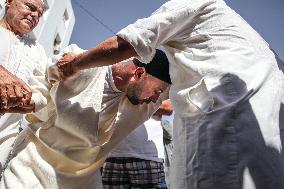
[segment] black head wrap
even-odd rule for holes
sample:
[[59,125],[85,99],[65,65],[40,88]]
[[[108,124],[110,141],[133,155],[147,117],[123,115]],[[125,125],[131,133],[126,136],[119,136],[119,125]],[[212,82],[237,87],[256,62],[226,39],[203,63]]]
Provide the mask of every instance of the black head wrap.
[[158,49],[156,49],[156,53],[153,59],[148,63],[147,64],[143,63],[137,59],[135,57],[133,60],[134,64],[138,67],[144,67],[147,73],[167,83],[171,84],[171,79],[169,73],[169,63],[167,58],[164,52]]

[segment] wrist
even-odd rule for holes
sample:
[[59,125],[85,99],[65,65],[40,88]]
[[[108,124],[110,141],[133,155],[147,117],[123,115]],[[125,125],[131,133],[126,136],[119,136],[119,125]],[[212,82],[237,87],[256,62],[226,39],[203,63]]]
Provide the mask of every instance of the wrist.
[[81,58],[82,54],[78,54],[74,59],[72,62],[71,67],[72,65],[72,69],[75,73],[81,70],[80,67]]

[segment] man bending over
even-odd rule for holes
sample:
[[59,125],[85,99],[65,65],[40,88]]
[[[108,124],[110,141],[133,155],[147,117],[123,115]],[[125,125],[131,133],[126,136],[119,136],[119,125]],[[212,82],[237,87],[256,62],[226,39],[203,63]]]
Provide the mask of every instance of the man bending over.
[[[58,77],[55,66],[49,70],[49,80],[54,83],[50,91],[51,100],[48,104],[48,121],[42,121],[31,115],[27,117],[30,123],[20,135],[15,146],[13,155],[15,156],[10,162],[3,175],[1,182],[1,188],[64,188],[69,189],[82,187],[96,189],[101,187],[101,182],[100,175],[98,171],[105,159],[109,151],[132,131],[150,117],[158,108],[162,100],[159,96],[163,92],[167,90],[171,82],[168,72],[168,61],[163,51],[157,50],[155,56],[151,62],[147,65],[143,64],[136,59],[130,59],[119,63],[110,67],[100,67],[81,72],[74,76],[63,82],[58,81]],[[75,46],[69,46],[65,52],[81,53],[83,51]],[[67,54],[64,59],[72,58],[73,54]],[[164,99],[169,98],[165,95]],[[59,61],[59,64],[65,63]]]

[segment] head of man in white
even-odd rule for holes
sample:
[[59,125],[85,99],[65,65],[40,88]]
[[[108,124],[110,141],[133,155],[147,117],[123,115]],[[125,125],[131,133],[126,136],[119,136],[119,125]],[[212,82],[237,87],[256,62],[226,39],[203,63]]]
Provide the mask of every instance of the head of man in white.
[[41,16],[42,16],[44,9],[44,4],[42,0],[7,0],[6,3],[6,11],[4,16],[1,22],[2,27],[3,27],[11,31],[17,35],[23,35],[28,33],[34,29],[37,25]]

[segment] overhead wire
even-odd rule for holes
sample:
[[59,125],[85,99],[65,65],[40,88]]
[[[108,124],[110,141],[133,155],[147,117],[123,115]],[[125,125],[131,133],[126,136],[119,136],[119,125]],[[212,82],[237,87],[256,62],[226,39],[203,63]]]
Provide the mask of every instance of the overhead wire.
[[86,8],[85,7],[85,6],[76,0],[72,0],[75,4],[76,5],[80,8],[87,14],[97,22],[110,32],[114,35],[116,35],[116,33],[106,24],[100,19],[96,16],[90,11]]

